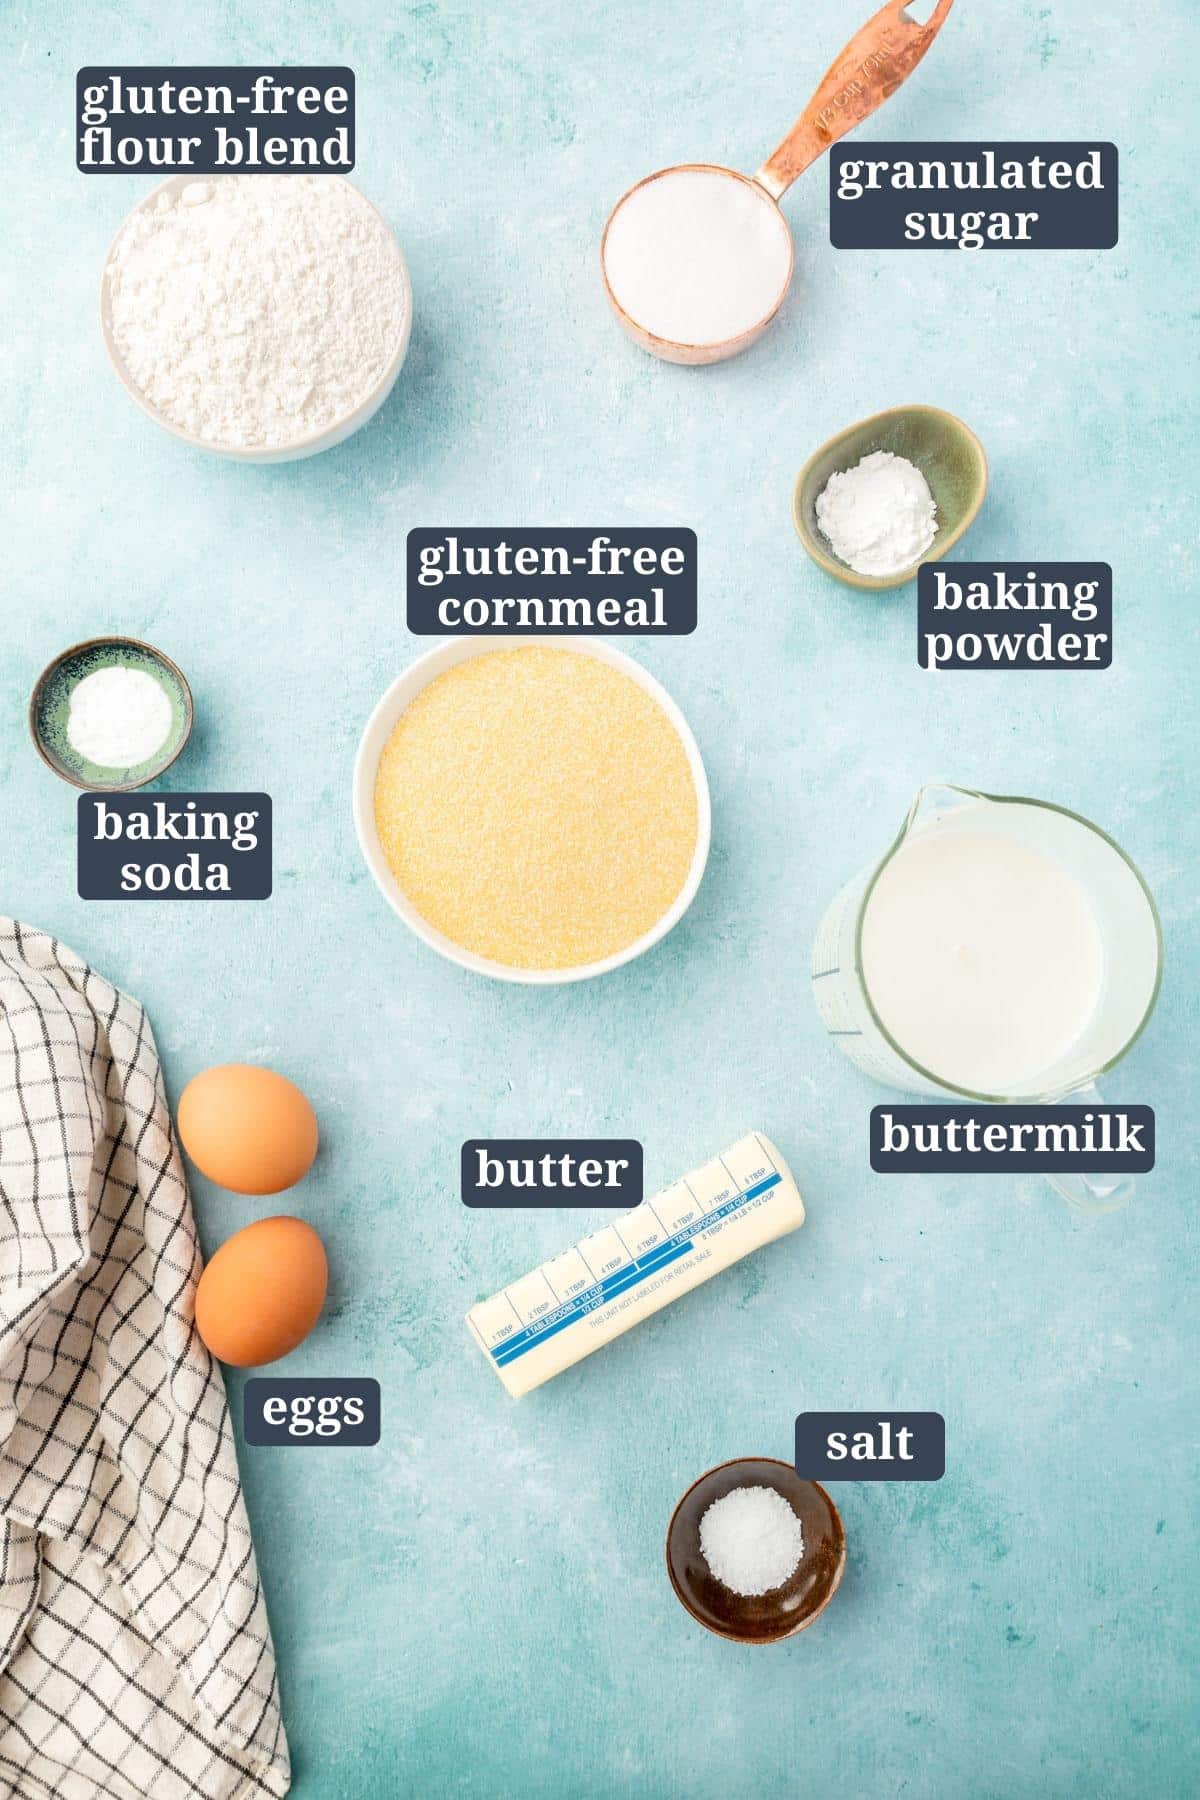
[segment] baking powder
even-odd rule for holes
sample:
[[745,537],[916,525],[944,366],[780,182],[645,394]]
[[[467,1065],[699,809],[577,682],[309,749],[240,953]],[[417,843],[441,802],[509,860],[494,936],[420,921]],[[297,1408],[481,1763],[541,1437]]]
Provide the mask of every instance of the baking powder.
[[107,270],[112,338],[125,370],[149,405],[175,426],[217,448],[243,449],[291,447],[345,419],[378,385],[404,338],[408,284],[397,244],[381,218],[348,182],[334,175],[220,176],[165,192],[130,215],[114,244]]
[[838,557],[854,571],[867,576],[888,577],[912,567],[930,547],[937,533],[936,506],[924,474],[912,462],[888,451],[877,450],[862,458],[851,470],[832,474],[814,506],[818,525]]

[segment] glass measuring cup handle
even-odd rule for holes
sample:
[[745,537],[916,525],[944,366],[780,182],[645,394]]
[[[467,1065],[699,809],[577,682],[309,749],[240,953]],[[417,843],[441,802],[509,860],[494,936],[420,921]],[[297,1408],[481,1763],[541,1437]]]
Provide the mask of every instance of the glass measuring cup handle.
[[925,55],[949,13],[954,0],[940,0],[924,25],[909,17],[905,7],[914,0],[887,0],[842,50],[825,75],[801,117],[755,175],[754,180],[776,200],[831,145],[877,110],[905,81]]
[[[1133,1194],[1136,1184],[1133,1177],[1121,1175],[1107,1181],[1105,1177],[1069,1172],[1048,1175],[1044,1178],[1067,1202],[1082,1211],[1095,1215],[1112,1212],[1127,1204]],[[1096,1086],[1092,1085],[1062,1097],[1074,1104],[1102,1104],[1102,1098]]]

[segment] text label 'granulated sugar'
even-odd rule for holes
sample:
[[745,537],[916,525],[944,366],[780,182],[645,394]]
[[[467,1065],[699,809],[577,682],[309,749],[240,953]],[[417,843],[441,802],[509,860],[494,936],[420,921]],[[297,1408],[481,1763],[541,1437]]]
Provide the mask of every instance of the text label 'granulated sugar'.
[[838,249],[1109,249],[1118,242],[1118,152],[1113,143],[1093,142],[1001,142],[855,143],[834,147],[830,154],[830,241]]

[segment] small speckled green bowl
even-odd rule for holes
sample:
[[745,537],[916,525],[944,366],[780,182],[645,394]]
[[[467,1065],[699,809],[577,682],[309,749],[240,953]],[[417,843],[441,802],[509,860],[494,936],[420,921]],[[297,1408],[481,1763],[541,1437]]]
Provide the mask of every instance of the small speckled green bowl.
[[[796,531],[810,558],[836,579],[863,590],[891,590],[914,578],[921,562],[942,559],[967,530],[980,509],[987,490],[988,472],[986,455],[976,435],[956,416],[932,406],[914,405],[883,411],[848,427],[824,443],[803,466],[794,486],[792,511]],[[846,472],[867,455],[880,449],[908,459],[924,473],[937,508],[937,534],[925,555],[907,569],[882,577],[859,574],[838,558],[817,524],[815,505],[832,474]]]
[[[33,741],[44,762],[60,777],[79,789],[116,792],[135,790],[158,777],[176,760],[186,744],[193,725],[193,700],[188,682],[176,664],[153,646],[135,639],[115,636],[91,639],[66,649],[48,665],[37,681],[29,704],[29,724]],[[83,759],[68,741],[67,724],[71,692],[83,678],[111,665],[144,671],[158,681],[170,700],[172,720],[167,738],[153,758],[131,768],[108,768]]]

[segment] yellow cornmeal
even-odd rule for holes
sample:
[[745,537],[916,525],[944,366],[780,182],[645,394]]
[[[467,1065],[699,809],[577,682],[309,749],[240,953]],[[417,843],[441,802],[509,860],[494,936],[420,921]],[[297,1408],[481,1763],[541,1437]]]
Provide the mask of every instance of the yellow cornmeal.
[[690,869],[697,839],[698,803],[683,743],[658,702],[625,673],[589,655],[550,647],[528,646],[471,657],[428,684],[398,721],[379,760],[374,797],[376,825],[384,854],[404,894],[428,923],[466,950],[513,968],[559,969],[588,964],[623,950],[656,924],[678,896]]

